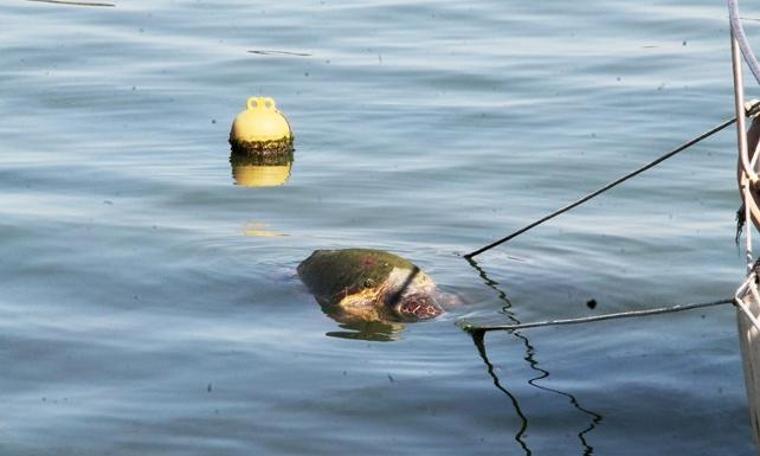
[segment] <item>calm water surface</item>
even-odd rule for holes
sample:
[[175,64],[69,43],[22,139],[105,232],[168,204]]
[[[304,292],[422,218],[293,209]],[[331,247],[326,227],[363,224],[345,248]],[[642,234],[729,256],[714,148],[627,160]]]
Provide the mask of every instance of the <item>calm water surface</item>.
[[[641,178],[477,260],[480,272],[458,256],[559,206],[732,115],[726,10],[721,1],[346,1],[244,2],[115,0],[116,7],[81,7],[8,0],[0,3],[0,193],[0,455],[485,454],[536,455],[753,454],[733,311],[727,307],[656,318],[488,335],[481,350],[454,324],[461,318],[492,322],[561,318],[724,298],[731,294],[743,275],[742,259],[733,243],[735,209],[733,133],[727,131]],[[365,341],[326,316],[294,275],[296,265],[315,249],[354,246],[387,249],[408,257],[469,304],[435,321],[409,325],[389,342]],[[287,184],[277,187],[235,186],[227,141],[230,122],[249,95],[273,96],[295,127],[297,151]],[[759,36],[760,28],[747,21],[749,35]]]

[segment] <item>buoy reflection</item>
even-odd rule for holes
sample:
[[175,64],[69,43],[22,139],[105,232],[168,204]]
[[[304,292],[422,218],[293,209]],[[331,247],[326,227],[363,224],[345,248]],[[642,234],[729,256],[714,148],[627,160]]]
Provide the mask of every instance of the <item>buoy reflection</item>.
[[272,187],[281,186],[287,183],[290,177],[293,163],[293,151],[288,152],[265,157],[261,156],[254,156],[232,153],[230,156],[230,162],[232,170],[232,176],[236,185],[247,187]]

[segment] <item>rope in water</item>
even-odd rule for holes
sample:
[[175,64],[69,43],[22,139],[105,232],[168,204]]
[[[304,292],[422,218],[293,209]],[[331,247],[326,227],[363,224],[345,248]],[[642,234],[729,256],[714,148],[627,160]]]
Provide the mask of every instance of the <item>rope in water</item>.
[[485,332],[499,330],[512,331],[522,329],[552,326],[558,326],[585,323],[615,319],[639,317],[678,312],[734,303],[734,299],[725,299],[721,300],[703,303],[679,305],[650,309],[615,313],[593,316],[569,319],[550,320],[518,324],[500,325],[478,325],[464,320],[457,324],[464,330],[471,333],[476,332]]
[[[578,206],[628,180],[652,168],[692,146],[732,125],[736,122],[736,116],[721,123],[654,160],[590,193],[504,237],[481,248],[464,255],[464,259],[470,259],[482,253],[506,242]],[[760,102],[752,105],[747,111],[747,116],[751,116],[760,111]]]

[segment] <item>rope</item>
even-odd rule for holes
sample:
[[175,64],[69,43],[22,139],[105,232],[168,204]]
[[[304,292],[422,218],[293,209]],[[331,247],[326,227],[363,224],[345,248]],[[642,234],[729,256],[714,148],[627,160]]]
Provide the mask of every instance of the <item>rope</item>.
[[730,21],[733,39],[737,41],[745,62],[756,80],[760,83],[760,66],[750,46],[742,25],[738,9],[738,0],[727,0]]
[[464,320],[458,323],[461,328],[469,333],[499,330],[513,331],[520,329],[577,324],[616,319],[648,316],[655,315],[678,312],[721,305],[734,303],[734,299],[724,299],[722,300],[703,303],[679,305],[652,309],[632,311],[570,319],[551,320],[517,324],[505,325],[479,326]]
[[[544,217],[504,237],[481,248],[464,255],[464,258],[469,259],[506,242],[559,215],[572,209],[651,168],[735,123],[738,118],[734,117],[733,119],[727,120],[713,128],[649,163],[626,175],[598,189]],[[738,0],[727,0],[731,25],[732,39],[736,41],[749,68],[756,80],[760,83],[760,66],[749,44],[740,19],[738,8]],[[744,113],[749,117],[757,113],[760,104],[756,103]]]
[[567,205],[508,235],[496,241],[470,253],[464,255],[464,258],[470,259],[480,254],[512,239],[553,218],[574,208],[599,195],[624,182],[648,170],[681,152],[718,132],[730,126],[737,121],[735,117],[721,123],[713,128],[686,142],[669,152],[641,167],[613,181]]
[[[736,117],[726,120],[712,128],[652,161],[563,207],[498,240],[470,253],[462,256],[466,259],[471,259],[480,254],[512,239],[570,210],[630,179],[652,168],[692,146],[732,125],[736,122]],[[760,102],[756,102],[745,110],[748,118],[760,112]]]

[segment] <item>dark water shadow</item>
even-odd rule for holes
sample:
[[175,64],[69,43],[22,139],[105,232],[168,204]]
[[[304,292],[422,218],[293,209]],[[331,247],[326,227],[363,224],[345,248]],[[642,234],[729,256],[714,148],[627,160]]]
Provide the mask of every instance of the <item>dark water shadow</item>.
[[[593,448],[587,440],[588,434],[604,419],[601,415],[582,406],[573,394],[536,383],[549,377],[550,372],[540,367],[536,357],[536,351],[527,337],[518,331],[509,331],[513,336],[522,342],[525,350],[525,355],[523,359],[527,361],[530,368],[538,373],[528,381],[530,385],[540,390],[559,395],[569,400],[570,404],[578,411],[590,417],[589,425],[580,431],[577,435],[580,442],[583,456],[593,455]],[[487,368],[489,374],[492,378],[496,387],[509,397],[515,408],[516,412],[522,423],[521,427],[515,436],[515,440],[520,444],[527,454],[532,454],[523,438],[528,426],[528,420],[519,407],[519,403],[515,396],[504,387],[495,372],[494,368],[487,355],[484,331],[473,330],[471,333],[476,347]],[[505,292],[498,287],[498,282],[490,279],[485,271],[472,259],[467,259],[468,263],[475,269],[488,287],[496,291],[498,299],[504,303],[501,313],[514,324],[521,324],[511,310],[512,304]]]

